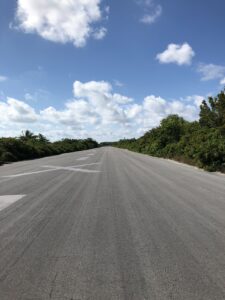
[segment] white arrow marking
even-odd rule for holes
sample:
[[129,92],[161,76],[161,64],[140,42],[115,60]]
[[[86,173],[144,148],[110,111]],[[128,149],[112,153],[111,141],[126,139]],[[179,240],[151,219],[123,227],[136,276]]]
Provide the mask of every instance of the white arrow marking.
[[1,211],[15,202],[19,200],[24,197],[26,196],[24,195],[6,195],[4,196],[0,196],[0,211]]

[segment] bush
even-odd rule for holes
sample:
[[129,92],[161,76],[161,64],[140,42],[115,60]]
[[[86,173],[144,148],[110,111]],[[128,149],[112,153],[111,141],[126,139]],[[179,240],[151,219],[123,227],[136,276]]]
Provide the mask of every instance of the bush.
[[161,121],[160,126],[152,129],[146,133],[140,139],[122,140],[112,145],[118,147],[125,148],[154,156],[161,157],[170,158],[196,165],[209,171],[225,171],[225,95],[223,91],[213,98],[211,96],[207,101],[203,101],[200,107],[200,117],[199,122],[189,122],[185,120],[177,115],[171,115]]
[[86,149],[90,149],[98,147],[98,143],[91,139],[78,140],[72,139],[63,139],[63,140],[51,143],[47,138],[40,134],[36,136],[31,132],[27,130],[23,133],[21,137],[17,138],[0,138],[0,164],[7,162],[12,162],[22,160],[30,159],[39,158],[47,156],[60,154],[62,153],[73,152]]

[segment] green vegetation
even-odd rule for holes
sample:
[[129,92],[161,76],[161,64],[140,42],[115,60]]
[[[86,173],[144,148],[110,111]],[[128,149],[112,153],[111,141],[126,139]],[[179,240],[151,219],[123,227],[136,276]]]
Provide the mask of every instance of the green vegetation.
[[149,131],[140,138],[139,139],[121,140],[113,145],[117,147],[124,148],[134,151],[147,154],[158,157],[168,158],[191,164],[205,169],[209,171],[218,171],[225,172],[225,92],[223,91],[215,97],[209,97],[208,101],[203,101],[200,107],[200,115],[199,121],[193,122],[189,122],[185,120],[177,115],[169,115],[166,119],[162,120],[160,126]]
[[[225,91],[223,91],[215,97],[209,97],[207,101],[203,101],[200,107],[200,112],[199,121],[189,122],[177,115],[171,115],[161,121],[160,126],[147,132],[141,137],[137,139],[121,140],[111,145],[154,156],[173,159],[200,167],[210,171],[220,171],[225,172]],[[50,142],[43,134],[35,135],[27,130],[18,138],[0,138],[0,163],[17,161],[21,160],[37,158],[64,153],[90,149],[95,148],[99,146],[97,142],[91,139],[80,140],[70,139],[64,139],[60,141]],[[111,143],[102,143],[101,146],[109,145]]]
[[27,129],[19,138],[0,138],[0,163],[13,162],[17,161],[37,158],[71,152],[90,149],[98,147],[98,143],[90,138],[82,140],[68,139],[64,139],[60,141],[50,142],[46,137],[41,134],[35,135]]

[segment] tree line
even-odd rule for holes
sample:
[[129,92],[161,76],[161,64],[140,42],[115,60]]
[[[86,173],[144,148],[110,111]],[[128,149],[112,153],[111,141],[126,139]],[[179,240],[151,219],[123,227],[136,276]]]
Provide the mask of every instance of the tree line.
[[225,172],[225,90],[214,97],[210,97],[202,102],[200,108],[199,121],[189,122],[177,115],[171,115],[161,121],[159,126],[148,131],[141,137],[137,139],[124,139],[112,144],[115,146],[158,157],[168,158],[187,163],[203,168],[209,171],[220,171]]
[[51,142],[43,135],[41,134],[36,135],[27,129],[20,137],[16,138],[0,138],[0,164],[17,161],[38,158],[65,153],[73,152],[77,151],[86,150],[98,147],[98,143],[94,140],[90,138],[86,139],[70,139],[66,138],[59,141]]

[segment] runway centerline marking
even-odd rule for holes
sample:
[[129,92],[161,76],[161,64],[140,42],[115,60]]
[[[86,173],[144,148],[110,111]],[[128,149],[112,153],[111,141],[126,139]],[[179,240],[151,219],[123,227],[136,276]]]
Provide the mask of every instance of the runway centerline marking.
[[0,211],[1,211],[12,204],[26,196],[27,195],[3,195],[5,196],[0,196]]

